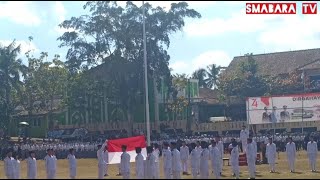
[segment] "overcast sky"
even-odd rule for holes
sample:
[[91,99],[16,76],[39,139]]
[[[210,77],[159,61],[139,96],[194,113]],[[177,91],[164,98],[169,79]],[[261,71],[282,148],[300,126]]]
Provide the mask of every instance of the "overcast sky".
[[[221,2],[189,1],[189,5],[203,15],[201,19],[187,19],[183,32],[172,35],[170,48],[168,50],[171,57],[170,66],[174,73],[190,73],[199,68],[214,63],[223,66],[227,66],[235,56],[243,55],[247,53],[259,54],[273,52],[315,48],[320,47],[320,14],[316,15],[301,15],[301,3],[297,2],[298,11],[297,15],[245,15],[245,2]],[[59,43],[56,39],[65,31],[57,26],[65,19],[89,13],[83,9],[84,2],[63,2],[55,1],[39,2],[33,1],[19,2],[15,1],[9,2],[0,2],[0,43],[7,45],[15,38],[22,46],[22,51],[25,52],[29,49],[34,49],[34,55],[38,54],[43,51],[48,52],[50,58],[55,54],[59,54],[64,58],[67,51],[67,48],[58,48]],[[149,2],[154,5],[165,7],[169,7],[171,2],[156,2]],[[33,36],[34,40],[30,45],[28,42],[28,36]],[[135,4],[142,5],[142,2],[136,1]],[[126,2],[118,2],[123,6]]]

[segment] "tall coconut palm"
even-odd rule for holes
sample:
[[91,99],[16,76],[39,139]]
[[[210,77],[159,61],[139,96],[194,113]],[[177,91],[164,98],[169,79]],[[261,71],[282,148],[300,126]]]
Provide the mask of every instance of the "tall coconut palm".
[[7,46],[4,46],[0,45],[0,79],[2,79],[3,80],[1,84],[0,88],[3,88],[5,103],[5,121],[0,123],[2,123],[7,129],[7,126],[10,121],[10,116],[12,107],[11,98],[11,94],[13,89],[18,90],[21,84],[20,79],[20,74],[25,72],[26,68],[22,63],[21,59],[17,59],[18,54],[19,56],[20,50],[20,45],[16,47],[16,44],[14,40],[12,43]]
[[192,74],[192,78],[194,79],[198,79],[199,83],[199,87],[204,88],[202,87],[207,87],[206,79],[207,73],[205,69],[201,68],[197,70]]
[[221,69],[223,69],[223,67],[215,65],[216,64],[212,64],[212,65],[207,66],[207,72],[206,70],[207,75],[207,79],[205,79],[205,81],[207,85],[208,88],[216,88],[217,81],[220,73]]

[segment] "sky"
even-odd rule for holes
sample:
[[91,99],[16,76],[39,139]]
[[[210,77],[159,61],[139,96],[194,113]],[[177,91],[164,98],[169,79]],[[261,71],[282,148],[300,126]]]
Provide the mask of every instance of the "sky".
[[[297,2],[297,15],[249,15],[245,14],[245,3],[249,1],[240,2],[194,1],[188,1],[189,7],[195,9],[203,16],[199,19],[187,19],[183,31],[171,35],[171,42],[168,52],[171,57],[169,67],[173,69],[173,73],[183,73],[190,74],[194,71],[200,68],[204,68],[208,65],[215,64],[222,66],[228,66],[233,57],[243,55],[247,53],[259,54],[295,50],[317,48],[320,46],[320,12],[316,15],[302,15],[301,10],[301,2]],[[0,3],[0,44],[7,45],[14,39],[22,46],[22,59],[26,62],[23,54],[29,50],[36,56],[43,52],[49,52],[49,58],[54,56],[54,54],[59,54],[64,60],[68,48],[58,48],[60,42],[56,40],[60,36],[67,30],[59,28],[58,25],[64,20],[90,13],[83,9],[84,1],[73,2],[69,1],[64,2],[60,1],[4,1]],[[171,3],[176,1],[150,1],[149,3],[155,6],[159,6],[169,8]],[[135,1],[135,5],[141,5],[143,1]],[[33,37],[31,44],[28,40],[29,35]],[[126,4],[124,1],[117,3],[122,6]]]

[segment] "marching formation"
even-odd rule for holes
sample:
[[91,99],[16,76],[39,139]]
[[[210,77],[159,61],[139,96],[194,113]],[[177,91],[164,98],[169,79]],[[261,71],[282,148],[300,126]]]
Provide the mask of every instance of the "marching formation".
[[[164,178],[169,179],[181,179],[181,175],[191,175],[195,179],[199,178],[207,180],[212,172],[216,179],[220,179],[223,172],[223,159],[225,154],[229,154],[231,166],[234,178],[239,179],[240,170],[239,165],[239,158],[242,151],[245,155],[250,179],[254,179],[256,175],[256,168],[258,148],[257,142],[254,140],[247,130],[243,129],[240,134],[239,142],[232,137],[230,144],[226,146],[219,135],[214,139],[208,140],[208,139],[186,143],[184,140],[180,143],[174,142],[164,142],[160,145],[155,143],[151,146],[146,147],[147,155],[145,158],[140,147],[136,147],[135,166],[134,172],[137,179],[160,179],[160,166],[159,162],[161,156],[163,163]],[[12,148],[8,150],[4,159],[4,168],[5,174],[8,179],[20,179],[20,170],[21,158],[16,151]],[[108,175],[108,169],[109,161],[107,148],[107,144],[97,145],[97,152],[96,156],[98,160],[98,179],[102,179]],[[278,151],[277,146],[270,137],[264,142],[266,145],[264,150],[266,158],[270,168],[270,173],[276,173],[276,158]],[[57,162],[56,151],[50,147],[44,159],[47,179],[55,179],[57,171]],[[119,166],[119,174],[125,179],[134,178],[129,176],[132,170],[130,166],[130,155],[127,151],[127,146],[122,144],[122,151],[121,160]],[[295,172],[295,164],[297,147],[292,138],[288,136],[285,148],[289,170],[291,173]],[[316,172],[316,164],[318,148],[317,143],[314,139],[315,138],[311,136],[306,148],[311,172]],[[28,179],[37,179],[37,154],[33,151],[29,151],[29,156],[26,160],[27,166],[27,175]],[[77,176],[77,150],[70,148],[67,157],[69,165],[69,178],[74,180]],[[191,169],[191,174],[188,173]]]

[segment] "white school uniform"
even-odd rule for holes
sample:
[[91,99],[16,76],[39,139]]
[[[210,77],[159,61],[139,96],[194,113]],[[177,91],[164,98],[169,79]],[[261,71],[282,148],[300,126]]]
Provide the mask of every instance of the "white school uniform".
[[181,164],[180,152],[176,149],[173,149],[172,152],[172,169],[173,179],[181,179],[181,173],[182,169]]
[[165,179],[172,179],[172,175],[171,177],[172,171],[172,156],[171,151],[168,147],[168,149],[163,149],[162,153],[163,159],[163,167]]
[[214,173],[216,179],[219,179],[220,177],[220,170],[221,166],[220,168],[221,157],[221,153],[217,146],[213,147],[211,147],[210,152],[210,156],[212,167],[212,169]]
[[309,141],[311,142],[308,142],[307,147],[307,153],[309,160],[310,167],[312,171],[316,171],[316,167],[317,153],[318,151],[317,142],[313,141],[314,142]]
[[67,157],[69,164],[69,175],[71,179],[75,179],[77,172],[77,160],[75,156],[76,155],[69,154]]
[[277,152],[276,150],[276,146],[273,142],[272,144],[268,143],[266,149],[266,156],[268,161],[269,167],[270,165],[270,169],[273,173],[275,170],[276,156]]
[[21,162],[17,159],[15,159],[14,162],[14,171],[15,171],[14,175],[14,179],[20,179],[21,175],[20,173],[21,171]]
[[4,160],[4,170],[5,174],[8,179],[14,179],[15,177],[14,172],[15,174],[15,169],[14,171],[15,167],[14,158],[10,157],[11,158],[7,157]]
[[287,157],[290,170],[291,171],[293,171],[294,173],[295,169],[295,165],[296,153],[296,147],[294,142],[290,143],[287,143],[286,148]]
[[189,148],[186,146],[181,146],[180,148],[180,152],[182,167],[183,172],[188,172],[188,166],[189,152]]
[[235,148],[234,146],[232,150],[231,151],[231,157],[230,159],[233,173],[234,173],[237,179],[239,179],[240,170],[239,165],[239,150],[237,145]]
[[142,154],[140,152],[135,158],[135,163],[136,167],[135,165],[136,171],[135,170],[136,174],[136,178],[139,179],[144,179],[144,174],[145,176],[144,169],[144,158]]
[[150,153],[146,158],[146,167],[145,171],[146,169],[145,175],[146,173],[145,179],[157,179],[156,176],[156,166],[155,159],[156,159],[154,155],[152,154],[154,153]]
[[155,158],[155,173],[156,179],[159,179],[160,178],[160,174],[159,169],[160,171],[159,163],[159,159],[160,153],[159,149],[155,149],[153,152],[153,154]]
[[130,156],[127,152],[123,152],[121,155],[120,168],[121,166],[121,173],[124,179],[129,179],[130,177]]
[[30,179],[36,179],[37,177],[37,163],[36,158],[29,157],[27,160],[27,178]]
[[209,177],[209,158],[210,160],[209,150],[206,148],[204,148],[201,153],[200,158],[200,178],[203,179],[208,179]]
[[99,150],[97,150],[98,166],[98,179],[103,179],[104,177],[106,167],[106,163],[104,159],[104,151],[106,144],[105,146],[105,142]]

